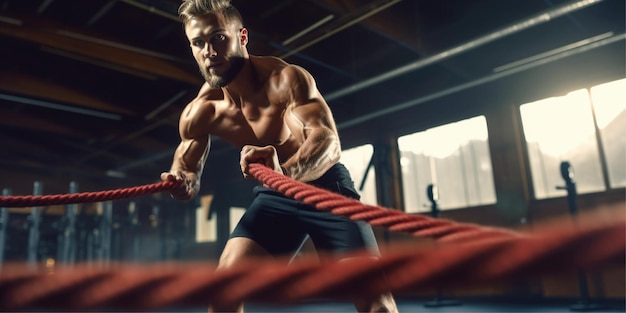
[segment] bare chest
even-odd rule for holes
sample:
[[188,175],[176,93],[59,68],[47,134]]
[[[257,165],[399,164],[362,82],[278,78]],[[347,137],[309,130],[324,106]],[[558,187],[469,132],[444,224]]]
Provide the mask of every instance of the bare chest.
[[234,145],[239,147],[249,144],[262,146],[267,145],[281,146],[290,141],[291,133],[285,123],[283,117],[285,110],[285,105],[281,104],[271,104],[265,99],[259,98],[237,102],[233,101],[226,101],[216,107],[215,121],[213,121],[213,133]]

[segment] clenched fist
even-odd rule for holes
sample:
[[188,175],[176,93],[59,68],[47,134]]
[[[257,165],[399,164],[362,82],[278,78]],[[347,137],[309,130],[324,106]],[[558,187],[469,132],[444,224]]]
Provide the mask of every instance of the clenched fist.
[[259,163],[264,165],[268,167],[281,174],[285,174],[281,168],[280,163],[278,159],[278,155],[275,147],[270,145],[262,147],[250,145],[246,145],[241,149],[240,158],[240,162],[241,170],[243,174],[244,178],[252,178],[249,172],[249,164],[254,163]]

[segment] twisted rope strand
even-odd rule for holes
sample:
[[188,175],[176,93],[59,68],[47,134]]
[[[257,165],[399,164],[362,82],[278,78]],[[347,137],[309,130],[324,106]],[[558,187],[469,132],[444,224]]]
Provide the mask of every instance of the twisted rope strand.
[[[202,264],[191,268],[182,265],[148,266],[130,265],[99,268],[89,264],[76,267],[37,271],[24,265],[6,265],[0,273],[0,307],[9,310],[23,310],[40,308],[66,310],[87,310],[109,308],[128,310],[146,310],[172,307],[176,308],[206,306],[210,304],[231,305],[245,301],[255,301],[271,303],[293,303],[304,299],[319,298],[348,300],[357,294],[361,296],[374,295],[388,291],[397,292],[410,291],[435,284],[442,287],[471,283],[478,284],[498,281],[556,270],[560,272],[603,265],[618,261],[623,264],[626,251],[626,221],[590,219],[566,220],[560,224],[547,228],[550,232],[524,234],[502,229],[481,227],[470,224],[460,224],[445,220],[405,214],[399,211],[372,206],[284,177],[260,165],[252,164],[251,172],[259,181],[289,196],[313,205],[319,209],[384,226],[396,231],[405,231],[421,236],[429,236],[449,243],[430,250],[403,249],[389,250],[381,260],[373,261],[367,257],[321,265],[317,261],[305,260],[288,267],[273,260],[249,260],[232,269],[216,271]],[[134,196],[138,193],[127,191],[96,193],[107,197]],[[32,206],[42,205],[51,198],[38,196],[41,203],[27,203]],[[132,190],[151,192],[157,189],[140,187]],[[162,183],[163,191],[172,187]],[[386,280],[380,276],[379,272],[385,272]],[[54,200],[65,199],[75,198],[64,196]]]
[[[483,229],[480,225],[466,224],[461,224],[445,219],[437,219],[415,214],[406,214],[397,210],[364,204],[357,200],[348,198],[338,194],[300,182],[279,174],[260,164],[250,164],[250,173],[258,180],[264,184],[290,197],[312,205],[322,211],[328,211],[334,214],[345,216],[353,220],[363,220],[374,226],[388,227],[391,231],[407,232],[416,236],[429,237],[447,242],[497,236],[516,236],[511,231],[497,228]],[[0,196],[0,207],[19,207],[38,206],[87,202],[96,202],[136,197],[158,192],[170,190],[179,186],[181,182],[166,181],[154,184],[140,186],[136,187],[97,192],[87,192],[72,194],[33,196]]]
[[180,186],[181,182],[166,181],[158,183],[126,188],[105,191],[93,192],[88,192],[69,194],[31,196],[0,196],[0,207],[32,207],[53,205],[98,202],[131,198],[169,190]]
[[[48,310],[89,310],[113,308],[117,310],[152,310],[166,308],[206,307],[210,304],[230,305],[242,302],[254,302],[278,304],[290,304],[306,299],[324,299],[349,300],[355,295],[375,295],[384,292],[408,292],[432,286],[448,287],[471,284],[478,285],[547,273],[560,273],[610,264],[617,261],[623,265],[626,251],[626,222],[599,223],[597,219],[589,219],[575,226],[569,219],[550,228],[550,232],[538,232],[525,236],[504,238],[500,237],[485,241],[443,245],[428,249],[406,249],[399,246],[387,251],[378,262],[367,258],[357,258],[323,265],[312,259],[305,259],[287,267],[275,260],[248,260],[235,268],[216,271],[214,265],[201,264],[115,265],[109,268],[96,267],[91,264],[78,265],[72,268],[41,269],[35,270],[23,264],[7,264],[0,273],[0,307],[9,311],[20,311],[44,308]],[[386,273],[386,280],[376,273]]]
[[513,237],[521,235],[510,230],[495,228],[485,228],[479,225],[464,223],[458,223],[450,220],[439,218],[433,218],[416,214],[407,214],[398,210],[365,204],[355,199],[350,199],[336,193],[288,178],[260,164],[250,164],[249,172],[258,180],[270,187],[290,197],[307,203],[322,211],[328,211],[334,214],[345,216],[353,220],[362,220],[374,226],[385,227],[392,231],[407,232],[419,237],[430,237],[445,242],[465,241],[473,239],[480,239],[500,236],[505,237]]

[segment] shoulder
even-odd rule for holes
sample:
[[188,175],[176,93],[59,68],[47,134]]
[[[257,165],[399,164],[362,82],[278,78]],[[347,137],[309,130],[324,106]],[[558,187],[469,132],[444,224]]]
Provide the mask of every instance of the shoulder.
[[307,70],[300,66],[288,63],[279,58],[270,56],[250,56],[251,62],[255,68],[268,76],[268,80],[272,83],[281,84],[290,83],[296,81],[303,81],[311,83],[314,83],[313,77]]
[[270,56],[263,56],[249,55],[249,59],[254,68],[263,72],[271,72],[282,68],[291,65],[278,57]]
[[206,83],[199,91],[197,96],[188,103],[181,114],[179,127],[181,136],[184,138],[193,138],[209,134],[210,121],[211,121],[215,115],[216,111],[216,103],[224,98],[224,92],[220,89],[211,89]]
[[312,75],[308,71],[302,67],[297,65],[291,64],[287,64],[275,73],[283,83],[290,83],[288,82],[299,84],[305,83],[311,87],[316,85]]

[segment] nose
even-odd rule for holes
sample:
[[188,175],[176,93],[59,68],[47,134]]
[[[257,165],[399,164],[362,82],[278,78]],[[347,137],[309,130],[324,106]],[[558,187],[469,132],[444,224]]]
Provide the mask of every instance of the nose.
[[207,43],[204,48],[203,52],[203,56],[206,58],[213,58],[217,56],[217,52],[213,47],[211,44]]

